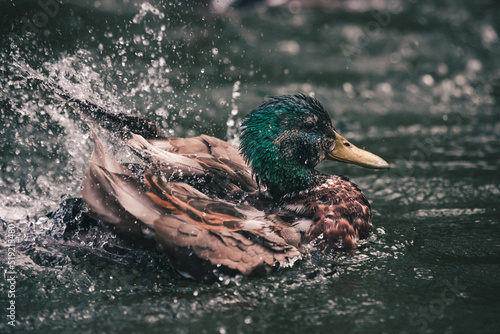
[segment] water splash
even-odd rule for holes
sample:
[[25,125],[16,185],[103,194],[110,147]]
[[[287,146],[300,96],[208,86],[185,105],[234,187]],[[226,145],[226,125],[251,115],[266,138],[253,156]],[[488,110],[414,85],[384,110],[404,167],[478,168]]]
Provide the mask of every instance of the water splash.
[[155,7],[148,2],[145,2],[140,5],[140,9],[138,14],[136,14],[132,20],[132,22],[136,24],[140,24],[149,12],[161,19],[165,18],[165,14],[163,13]]
[[239,91],[241,82],[237,80],[233,85],[231,101],[231,112],[226,123],[227,127],[226,138],[227,136],[227,141],[231,144],[235,146],[239,146],[240,141],[239,140],[239,128],[241,121],[237,117],[239,112],[237,104],[237,100],[239,99],[240,95]]

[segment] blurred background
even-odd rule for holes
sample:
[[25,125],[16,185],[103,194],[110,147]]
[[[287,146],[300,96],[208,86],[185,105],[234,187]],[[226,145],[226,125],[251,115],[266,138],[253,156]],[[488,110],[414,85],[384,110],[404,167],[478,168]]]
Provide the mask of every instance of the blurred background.
[[[239,333],[285,332],[350,333],[492,333],[498,331],[500,255],[499,229],[500,96],[500,4],[496,1],[315,0],[219,1],[78,1],[74,0],[0,1],[3,22],[0,28],[0,218],[5,232],[9,223],[16,223],[17,327],[20,331],[55,332],[100,332]],[[77,197],[80,182],[87,169],[92,147],[86,121],[29,78],[27,67],[53,79],[80,97],[102,104],[111,110],[155,120],[168,136],[192,136],[204,133],[237,143],[240,120],[268,96],[300,92],[316,96],[329,111],[337,130],[353,143],[383,157],[394,167],[389,171],[372,171],[325,161],[318,169],[328,174],[343,174],[358,184],[373,205],[374,232],[365,246],[349,254],[312,254],[299,265],[262,279],[224,279],[210,287],[178,278],[160,254],[137,250],[124,264],[94,253],[96,240],[84,240],[78,245],[59,245],[52,236],[65,228],[45,217],[65,199]],[[109,136],[108,147],[125,160],[134,158]],[[0,235],[2,271],[8,272],[5,234]],[[11,328],[2,319],[0,330],[5,333]],[[7,296],[0,296],[0,303],[8,306]],[[100,236],[103,244],[115,236]],[[2,292],[8,282],[1,280]]]

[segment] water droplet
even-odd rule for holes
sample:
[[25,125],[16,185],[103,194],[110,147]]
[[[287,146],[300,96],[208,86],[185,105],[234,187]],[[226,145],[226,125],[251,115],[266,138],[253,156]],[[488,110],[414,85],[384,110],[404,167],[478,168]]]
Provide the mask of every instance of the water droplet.
[[438,66],[438,70],[439,74],[444,75],[448,73],[448,66],[445,64],[443,63]]
[[343,84],[343,90],[347,93],[352,93],[354,91],[353,86],[351,83],[347,82]]
[[476,72],[480,71],[482,68],[482,64],[479,60],[475,59],[469,59],[467,63],[467,68],[469,71]]
[[434,84],[434,80],[432,76],[429,74],[427,74],[422,77],[422,81],[424,84],[428,86],[432,86]]
[[278,50],[283,51],[281,52],[287,53],[291,55],[297,55],[300,51],[300,47],[299,43],[293,40],[289,40],[287,41],[283,41],[279,43],[278,44]]

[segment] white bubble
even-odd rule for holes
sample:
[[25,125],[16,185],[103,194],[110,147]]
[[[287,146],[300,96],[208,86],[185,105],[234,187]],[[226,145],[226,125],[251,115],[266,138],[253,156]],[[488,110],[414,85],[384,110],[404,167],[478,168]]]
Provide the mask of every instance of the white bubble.
[[291,40],[286,40],[288,41],[283,41],[279,43],[278,44],[278,49],[283,52],[293,55],[297,55],[300,51],[300,46],[297,41]]
[[455,77],[455,83],[460,86],[462,86],[466,83],[466,79],[464,75],[463,75],[460,74]]
[[427,74],[422,77],[422,81],[424,84],[428,86],[432,86],[434,84],[434,80],[432,76],[429,74]]
[[352,84],[348,82],[347,82],[343,84],[343,88],[346,93],[354,92],[352,91],[354,90]]
[[438,70],[439,74],[444,75],[448,73],[448,66],[445,64],[443,63],[438,66]]
[[469,59],[467,63],[467,69],[474,72],[480,71],[482,68],[482,64],[479,60],[475,59]]

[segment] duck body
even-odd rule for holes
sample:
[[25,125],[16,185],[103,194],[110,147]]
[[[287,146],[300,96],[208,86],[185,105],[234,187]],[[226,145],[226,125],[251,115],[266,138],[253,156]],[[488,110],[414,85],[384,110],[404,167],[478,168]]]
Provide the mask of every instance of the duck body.
[[272,98],[250,113],[244,121],[239,149],[220,139],[204,135],[191,138],[164,138],[155,126],[148,121],[120,114],[114,114],[90,102],[71,97],[69,93],[55,83],[44,80],[45,85],[92,121],[111,131],[140,156],[143,162],[140,166],[122,163],[106,152],[95,132],[91,129],[95,145],[88,172],[82,183],[81,194],[92,216],[123,234],[155,239],[177,270],[185,276],[201,281],[213,281],[219,274],[242,275],[267,274],[279,267],[290,266],[311,246],[326,250],[353,250],[358,240],[366,238],[372,227],[370,204],[357,186],[344,177],[324,175],[313,168],[325,158],[333,158],[335,150],[342,146],[335,159],[346,162],[344,147],[354,147],[356,154],[367,153],[363,158],[355,156],[354,163],[374,168],[388,168],[387,163],[374,155],[356,148],[336,133],[326,112],[316,99],[300,94]]

